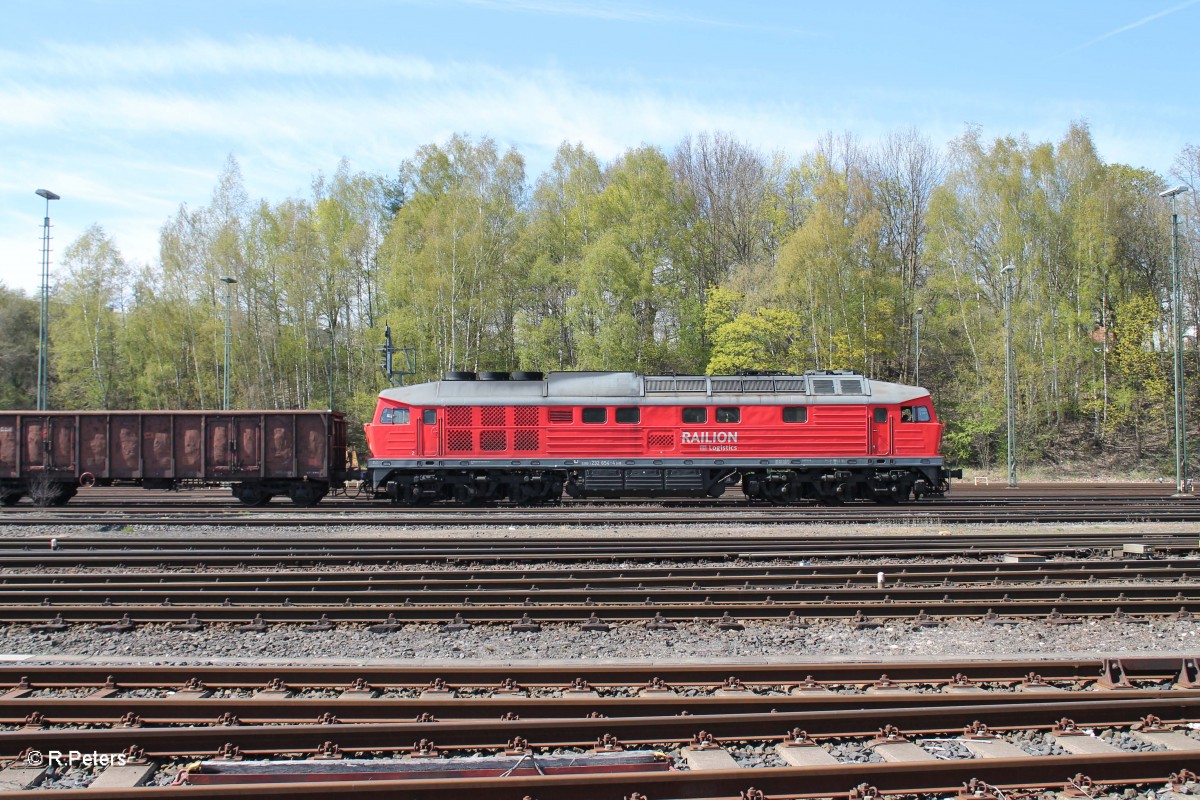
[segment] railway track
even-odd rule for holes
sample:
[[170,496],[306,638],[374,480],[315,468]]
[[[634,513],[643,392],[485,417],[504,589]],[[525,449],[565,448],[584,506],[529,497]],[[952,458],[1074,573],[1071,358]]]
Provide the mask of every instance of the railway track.
[[[931,626],[955,618],[979,619],[996,624],[1028,619],[1066,625],[1084,618],[1110,618],[1124,621],[1156,615],[1185,620],[1200,615],[1200,596],[1195,591],[1196,560],[1011,563],[923,563],[876,570],[852,565],[825,566],[647,567],[583,569],[511,567],[489,570],[430,568],[419,571],[263,571],[280,555],[270,552],[249,571],[244,565],[257,562],[242,552],[237,568],[212,570],[210,562],[187,561],[187,571],[163,571],[161,557],[154,571],[78,571],[97,566],[86,551],[66,551],[51,560],[41,554],[5,553],[4,565],[27,570],[0,576],[0,622],[31,624],[35,630],[53,633],[75,623],[97,623],[120,633],[146,623],[170,624],[181,630],[199,630],[210,624],[238,625],[253,631],[278,622],[309,626],[315,633],[342,624],[369,626],[378,633],[393,633],[406,624],[502,624],[533,630],[543,623],[567,623],[602,632],[608,624],[646,621],[652,626],[704,620],[733,629],[750,620],[771,620],[799,627],[817,620],[848,622],[861,628],[890,619]],[[128,552],[101,556],[101,565],[120,558],[130,561]],[[44,575],[48,565],[70,565],[59,575]]]
[[[1020,787],[1165,786],[1183,792],[1200,762],[1200,741],[1187,727],[1200,711],[1195,658],[1156,657],[1119,660],[1054,660],[681,666],[677,664],[530,666],[176,667],[0,666],[0,758],[9,758],[0,785],[57,778],[39,767],[19,766],[55,750],[126,754],[132,762],[103,782],[105,770],[93,770],[86,797],[254,797],[310,796],[460,798],[474,792],[490,798],[768,798],[953,792],[970,783],[969,796],[997,799]],[[135,783],[172,778],[185,785],[135,789]],[[555,767],[565,758],[574,764],[574,775]]]
[[1015,491],[990,487],[962,487],[945,499],[893,506],[857,502],[837,507],[748,505],[744,500],[570,501],[560,506],[532,507],[495,506],[480,508],[446,506],[396,507],[355,497],[331,498],[314,509],[279,505],[253,509],[242,506],[219,489],[157,494],[134,488],[93,489],[63,508],[43,509],[25,504],[0,510],[0,523],[19,527],[61,524],[104,525],[270,526],[300,522],[311,526],[369,525],[439,526],[489,524],[532,526],[568,525],[583,527],[644,524],[691,524],[708,522],[771,523],[775,524],[911,522],[964,523],[1141,521],[1200,522],[1200,500],[1194,497],[1174,497],[1171,488],[1156,484],[1058,485],[1036,484]]
[[598,536],[587,531],[557,531],[517,538],[488,538],[469,535],[415,538],[398,531],[348,538],[317,538],[311,535],[170,537],[134,531],[107,535],[73,535],[0,538],[0,569],[133,567],[194,568],[209,569],[247,566],[393,566],[409,564],[519,563],[523,565],[683,561],[760,561],[803,562],[816,559],[925,559],[957,556],[975,560],[1017,553],[1037,558],[1057,556],[1088,557],[1127,551],[1145,555],[1183,555],[1198,550],[1197,533],[1140,533],[1136,529],[1095,532],[1017,530],[959,533],[878,534],[844,529],[835,532],[722,536]]

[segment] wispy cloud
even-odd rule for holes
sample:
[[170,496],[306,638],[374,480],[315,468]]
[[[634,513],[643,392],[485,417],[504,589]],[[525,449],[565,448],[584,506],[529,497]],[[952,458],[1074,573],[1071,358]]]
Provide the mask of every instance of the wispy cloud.
[[1137,28],[1197,4],[1200,0],[1187,0],[1187,1],[1153,14],[1144,17],[1135,21],[1112,30],[1071,49],[1067,53],[1074,53],[1108,39]]
[[195,38],[169,43],[149,42],[108,45],[50,42],[42,44],[40,54],[0,49],[0,75],[49,78],[86,77],[89,81],[126,79],[141,76],[167,78],[201,75],[227,76],[252,74],[320,78],[352,77],[356,79],[424,80],[434,77],[435,66],[421,58],[383,55],[355,47],[320,45],[290,37],[243,36],[229,41],[219,41],[209,38]]
[[737,20],[653,11],[635,5],[607,2],[572,2],[565,0],[458,0],[459,3],[477,8],[558,16],[588,18],[622,22],[680,24],[719,28],[749,30],[806,35],[811,32],[787,26],[772,26],[747,23]]

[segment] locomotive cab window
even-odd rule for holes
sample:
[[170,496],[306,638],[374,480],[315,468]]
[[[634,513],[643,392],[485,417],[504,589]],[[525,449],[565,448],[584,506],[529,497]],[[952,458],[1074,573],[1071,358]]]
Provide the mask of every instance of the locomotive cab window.
[[873,419],[875,423],[886,423],[888,419],[888,412],[886,408],[879,407],[874,409],[873,414]]
[[740,408],[734,407],[718,407],[716,410],[716,423],[740,423]]
[[808,415],[807,411],[807,407],[802,406],[798,407],[784,407],[782,413],[782,419],[784,423],[803,423],[807,422]]
[[901,422],[931,422],[931,416],[928,407],[924,406],[903,406],[901,409]]
[[385,408],[381,415],[380,424],[399,424],[408,425],[410,420],[409,409],[405,408]]
[[686,424],[703,424],[707,422],[707,409],[702,407],[686,407],[682,409],[682,422]]
[[640,409],[636,407],[623,407],[615,409],[615,421],[619,424],[638,424],[640,421]]
[[588,424],[604,424],[607,420],[607,409],[603,408],[583,408],[581,416],[582,422]]
[[437,414],[435,409],[427,409],[422,412],[423,423],[427,425],[433,425],[437,423]]

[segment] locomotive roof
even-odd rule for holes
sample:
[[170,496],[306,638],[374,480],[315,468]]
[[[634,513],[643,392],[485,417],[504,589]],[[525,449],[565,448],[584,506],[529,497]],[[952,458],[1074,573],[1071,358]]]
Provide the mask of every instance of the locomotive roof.
[[867,379],[860,374],[843,371],[821,371],[795,375],[734,376],[644,376],[631,372],[555,372],[540,380],[445,380],[385,389],[379,397],[414,406],[474,405],[690,405],[861,404],[865,403],[894,404],[929,396],[928,390],[918,387]]

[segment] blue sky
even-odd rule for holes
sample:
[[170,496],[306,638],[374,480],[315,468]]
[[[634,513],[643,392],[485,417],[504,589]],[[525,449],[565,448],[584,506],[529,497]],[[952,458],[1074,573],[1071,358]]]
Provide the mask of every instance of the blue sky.
[[344,156],[354,169],[391,174],[418,146],[461,132],[519,148],[534,179],[563,140],[580,141],[606,160],[644,142],[671,149],[684,135],[723,129],[764,150],[800,156],[824,133],[849,131],[869,145],[895,130],[914,127],[939,146],[977,125],[985,137],[1026,134],[1035,140],[1059,140],[1074,119],[1089,123],[1102,158],[1167,173],[1185,144],[1200,144],[1200,106],[1194,49],[1200,29],[1200,0],[964,2],[960,0],[836,2],[634,2],[630,0],[401,0],[283,1],[6,0],[0,38],[0,283],[34,293],[38,282],[43,201],[33,191],[45,187],[63,196],[51,205],[55,256],[93,223],[104,227],[129,261],[156,263],[158,230],[181,204],[207,204],[228,155],[238,158],[251,199],[305,196],[316,172],[331,173]]

